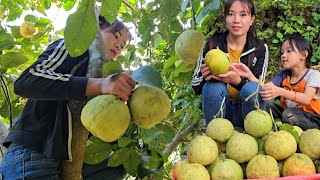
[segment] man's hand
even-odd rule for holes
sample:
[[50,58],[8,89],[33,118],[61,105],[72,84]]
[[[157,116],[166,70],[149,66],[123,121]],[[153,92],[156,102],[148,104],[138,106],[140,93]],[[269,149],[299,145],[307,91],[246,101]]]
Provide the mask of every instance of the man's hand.
[[121,98],[122,100],[127,101],[132,92],[134,87],[135,87],[136,83],[130,76],[128,72],[123,72],[119,73],[110,75],[105,78],[102,79],[101,85],[100,89],[102,94],[112,94],[117,96]]

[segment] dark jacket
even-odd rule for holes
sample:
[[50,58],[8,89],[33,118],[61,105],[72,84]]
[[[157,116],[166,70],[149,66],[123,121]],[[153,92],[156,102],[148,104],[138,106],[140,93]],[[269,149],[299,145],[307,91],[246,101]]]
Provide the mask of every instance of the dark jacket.
[[[269,57],[268,48],[267,44],[262,41],[258,39],[256,47],[254,44],[247,40],[240,57],[240,62],[247,65],[255,76],[259,79],[259,76],[262,75],[262,82],[264,82],[267,70]],[[204,47],[202,52],[202,56],[200,56],[195,69],[193,76],[192,82],[192,86],[196,94],[201,94],[203,86],[206,82],[202,75],[200,71],[200,65],[204,63],[204,58],[207,52],[212,49],[219,49],[226,53],[228,57],[228,49],[227,40],[228,30],[223,33],[218,33],[210,37],[207,41]],[[243,85],[247,82],[247,79],[241,77],[241,81],[239,85],[231,85],[240,91]],[[210,48],[209,42],[215,42],[215,44]],[[254,59],[250,62],[249,58]]]
[[[88,51],[78,57],[71,57],[66,50],[64,40],[61,39],[49,45],[47,49],[39,56],[37,61],[22,73],[20,77],[16,80],[14,87],[14,92],[19,95],[28,99],[21,116],[9,133],[3,144],[7,146],[12,142],[22,145],[35,150],[49,157],[59,160],[72,160],[71,153],[72,125],[71,113],[68,108],[68,100],[86,100],[86,88],[88,80],[86,74],[88,65],[89,55]],[[69,74],[77,65],[77,69],[73,75]]]

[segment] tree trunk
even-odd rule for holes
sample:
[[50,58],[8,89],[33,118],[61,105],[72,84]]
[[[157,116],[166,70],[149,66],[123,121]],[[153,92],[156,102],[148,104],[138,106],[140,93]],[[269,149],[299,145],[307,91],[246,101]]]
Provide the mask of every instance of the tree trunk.
[[[82,124],[80,119],[81,111],[83,107],[87,101],[70,101],[68,105],[72,115],[72,141],[71,145],[72,161],[67,161],[63,163],[62,179],[67,180],[77,180],[82,179],[82,170],[84,155],[86,149],[86,145],[89,133]],[[87,74],[86,77],[92,77],[97,78],[101,77],[102,71],[102,66],[105,61],[107,61],[106,56],[107,58],[103,39],[101,34],[99,25],[97,24],[97,31],[96,36],[94,40],[89,49],[90,56]],[[100,12],[97,8],[96,10],[97,22]]]

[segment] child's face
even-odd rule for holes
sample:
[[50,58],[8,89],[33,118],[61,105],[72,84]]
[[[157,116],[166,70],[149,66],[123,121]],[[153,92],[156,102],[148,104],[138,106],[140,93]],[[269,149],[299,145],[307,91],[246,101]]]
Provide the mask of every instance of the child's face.
[[246,35],[249,29],[253,22],[255,17],[253,15],[252,17],[248,7],[239,1],[235,1],[231,6],[229,12],[227,13],[226,20],[226,26],[230,33],[235,36],[242,36]]
[[110,32],[108,28],[107,28],[102,31],[102,34],[104,42],[106,48],[107,54],[109,58],[114,59],[118,56],[119,56],[122,51],[126,46],[128,41],[128,33],[125,28],[124,28],[119,31],[115,33]]
[[284,69],[292,69],[293,67],[297,67],[301,63],[305,64],[305,56],[304,56],[299,52],[295,46],[295,44],[293,48],[295,49],[293,49],[291,48],[288,41],[286,41],[282,44],[281,51],[281,62],[283,66]]

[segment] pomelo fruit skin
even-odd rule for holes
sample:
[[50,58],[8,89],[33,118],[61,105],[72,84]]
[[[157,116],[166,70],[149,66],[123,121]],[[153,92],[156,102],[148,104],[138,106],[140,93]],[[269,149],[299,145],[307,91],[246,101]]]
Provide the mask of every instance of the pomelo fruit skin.
[[258,154],[258,145],[255,139],[251,135],[239,133],[236,133],[231,137],[227,143],[226,151],[227,155],[229,158],[234,160],[239,163],[242,163],[247,162],[256,155]]
[[196,163],[201,164],[205,166],[213,163],[216,159],[218,155],[218,148],[216,142],[211,138],[205,135],[199,135],[192,139],[188,145],[187,155],[190,163]]
[[91,132],[95,136],[106,142],[111,142],[116,140],[124,134],[128,127],[131,119],[129,109],[125,102],[113,95],[99,95],[87,102],[87,103],[83,108],[81,114],[81,121],[85,128]]
[[302,153],[295,153],[289,157],[284,163],[283,168],[283,176],[292,176],[301,175],[314,174],[316,173],[316,169],[314,164],[311,158],[308,156]]
[[195,64],[197,61],[201,51],[203,48],[205,42],[205,38],[206,38],[204,34],[198,31],[194,30],[186,30],[179,35],[175,42],[175,51],[178,56],[185,61],[190,63],[191,64]]
[[224,159],[219,161],[218,161],[213,168],[211,172],[211,180],[242,180],[243,178],[243,172],[241,166],[235,161],[231,159]]
[[251,135],[255,137],[261,137],[265,135],[272,130],[273,123],[270,115],[266,111],[260,110],[253,110],[246,115],[244,122],[244,127],[246,132]]
[[206,132],[207,136],[211,137],[214,140],[220,143],[224,143],[228,141],[231,137],[233,134],[234,128],[232,124],[229,120],[222,118],[215,118],[207,125]]
[[292,136],[289,132],[282,130],[275,132],[268,136],[265,142],[264,146],[266,154],[267,154],[273,157],[277,160],[282,160],[287,158],[296,152],[297,148],[297,143],[293,135]]
[[180,168],[180,169],[175,176],[176,178],[174,179],[179,180],[210,180],[210,176],[208,171],[207,170],[203,165],[196,163],[188,163],[184,165]]
[[268,155],[263,155],[259,154],[252,158],[248,163],[246,169],[246,174],[247,178],[253,179],[266,178],[276,178],[280,177],[279,168],[276,160],[272,157]]
[[141,85],[135,89],[129,99],[128,103],[131,114],[132,120],[138,127],[142,128],[149,129],[153,127],[157,124],[161,122],[170,113],[171,107],[171,102],[168,96],[165,91],[159,88],[153,86]]
[[205,62],[209,68],[212,75],[217,76],[221,74],[224,74],[228,72],[230,67],[230,63],[229,59],[226,54],[222,51],[218,49],[213,49],[209,51],[208,51],[205,56]]
[[309,156],[312,160],[320,159],[320,130],[318,129],[309,129],[305,131],[304,131],[301,133],[298,145],[300,151],[305,154]]
[[36,34],[38,30],[32,22],[26,21],[22,23],[20,27],[20,33],[24,38],[28,38],[29,39],[33,37],[34,35],[35,34]]

